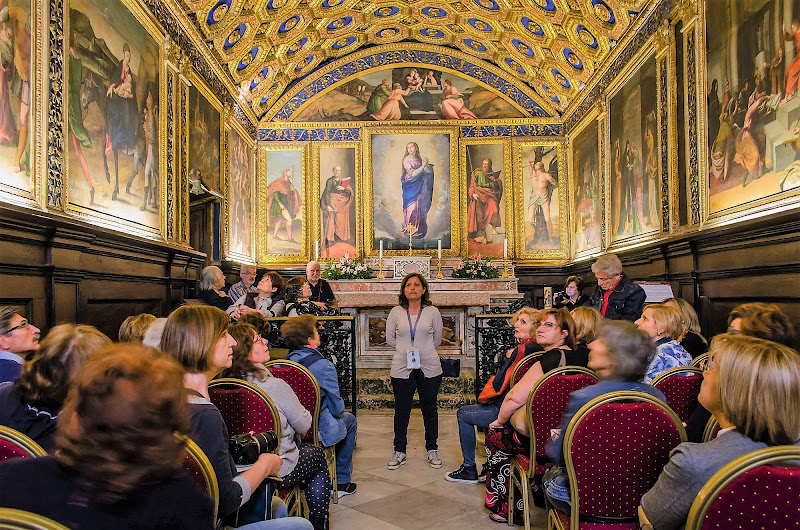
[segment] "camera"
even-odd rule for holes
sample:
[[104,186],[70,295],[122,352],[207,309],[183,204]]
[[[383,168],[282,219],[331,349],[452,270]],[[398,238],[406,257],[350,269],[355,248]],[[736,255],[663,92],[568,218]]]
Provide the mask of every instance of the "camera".
[[278,446],[278,438],[272,430],[267,432],[251,434],[248,433],[232,436],[229,441],[229,451],[236,465],[253,465],[261,454],[273,452]]

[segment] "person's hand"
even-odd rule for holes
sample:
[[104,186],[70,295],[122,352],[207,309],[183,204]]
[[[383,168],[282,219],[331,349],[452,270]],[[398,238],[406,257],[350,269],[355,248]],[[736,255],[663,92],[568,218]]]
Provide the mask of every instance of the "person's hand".
[[496,419],[491,423],[489,425],[489,429],[501,429],[505,426]]
[[245,314],[249,312],[254,311],[254,309],[249,307],[245,305],[240,305],[237,311],[241,314]]
[[422,161],[422,165],[424,166],[428,165],[429,161],[428,157],[424,157]]
[[281,457],[279,455],[272,453],[265,453],[260,455],[253,467],[258,469],[265,477],[277,475],[280,469],[282,461]]
[[325,303],[317,301],[312,301],[313,304],[323,309],[328,309],[328,307]]

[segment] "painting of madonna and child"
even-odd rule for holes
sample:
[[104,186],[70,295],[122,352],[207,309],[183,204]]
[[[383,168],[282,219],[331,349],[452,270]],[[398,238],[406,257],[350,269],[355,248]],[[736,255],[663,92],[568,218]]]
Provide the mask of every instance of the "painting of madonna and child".
[[157,41],[121,1],[73,0],[69,4],[69,38],[65,45],[67,80],[66,86],[68,131],[65,142],[68,153],[69,203],[149,227],[158,228],[161,202],[161,187],[159,171],[159,47]]
[[458,200],[451,195],[451,134],[375,134],[371,136],[371,154],[373,217],[373,249],[378,249],[382,240],[384,250],[408,250],[410,237],[414,250],[436,250],[439,239],[443,249],[451,249],[452,232],[451,223],[451,202]]
[[294,121],[322,122],[335,121],[374,121],[387,122],[401,120],[463,120],[525,117],[521,111],[513,106],[495,92],[479,85],[469,78],[420,65],[415,67],[390,68],[353,77],[331,90],[323,97],[303,110]]
[[706,3],[707,75],[707,103],[709,212],[713,214],[773,196],[800,187],[800,4],[797,0],[744,2],[740,0],[710,0]]

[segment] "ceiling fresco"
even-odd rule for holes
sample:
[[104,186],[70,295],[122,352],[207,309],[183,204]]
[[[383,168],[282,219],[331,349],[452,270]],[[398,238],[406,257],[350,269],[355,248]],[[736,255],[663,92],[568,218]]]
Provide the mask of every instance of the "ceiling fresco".
[[[632,24],[648,0],[240,0],[181,0],[183,8],[201,32],[213,54],[227,69],[240,92],[259,118],[275,119],[279,101],[288,89],[295,91],[333,63],[344,64],[347,56],[365,54],[372,46],[405,43],[448,51],[517,84],[538,109],[526,115],[559,117]],[[353,75],[364,75],[365,69],[353,70]]]

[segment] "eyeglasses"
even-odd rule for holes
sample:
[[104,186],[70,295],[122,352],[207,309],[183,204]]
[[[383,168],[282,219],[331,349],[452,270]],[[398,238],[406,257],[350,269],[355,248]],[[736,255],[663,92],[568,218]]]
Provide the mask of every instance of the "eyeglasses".
[[540,327],[551,328],[555,328],[556,326],[557,325],[552,322],[544,322],[539,324]]
[[16,326],[12,327],[3,333],[4,335],[12,332],[16,330],[17,329],[24,329],[29,327],[30,323],[26,320],[23,319],[21,323]]
[[257,336],[253,342],[260,343],[265,346],[268,346],[268,341],[266,338],[259,336]]

